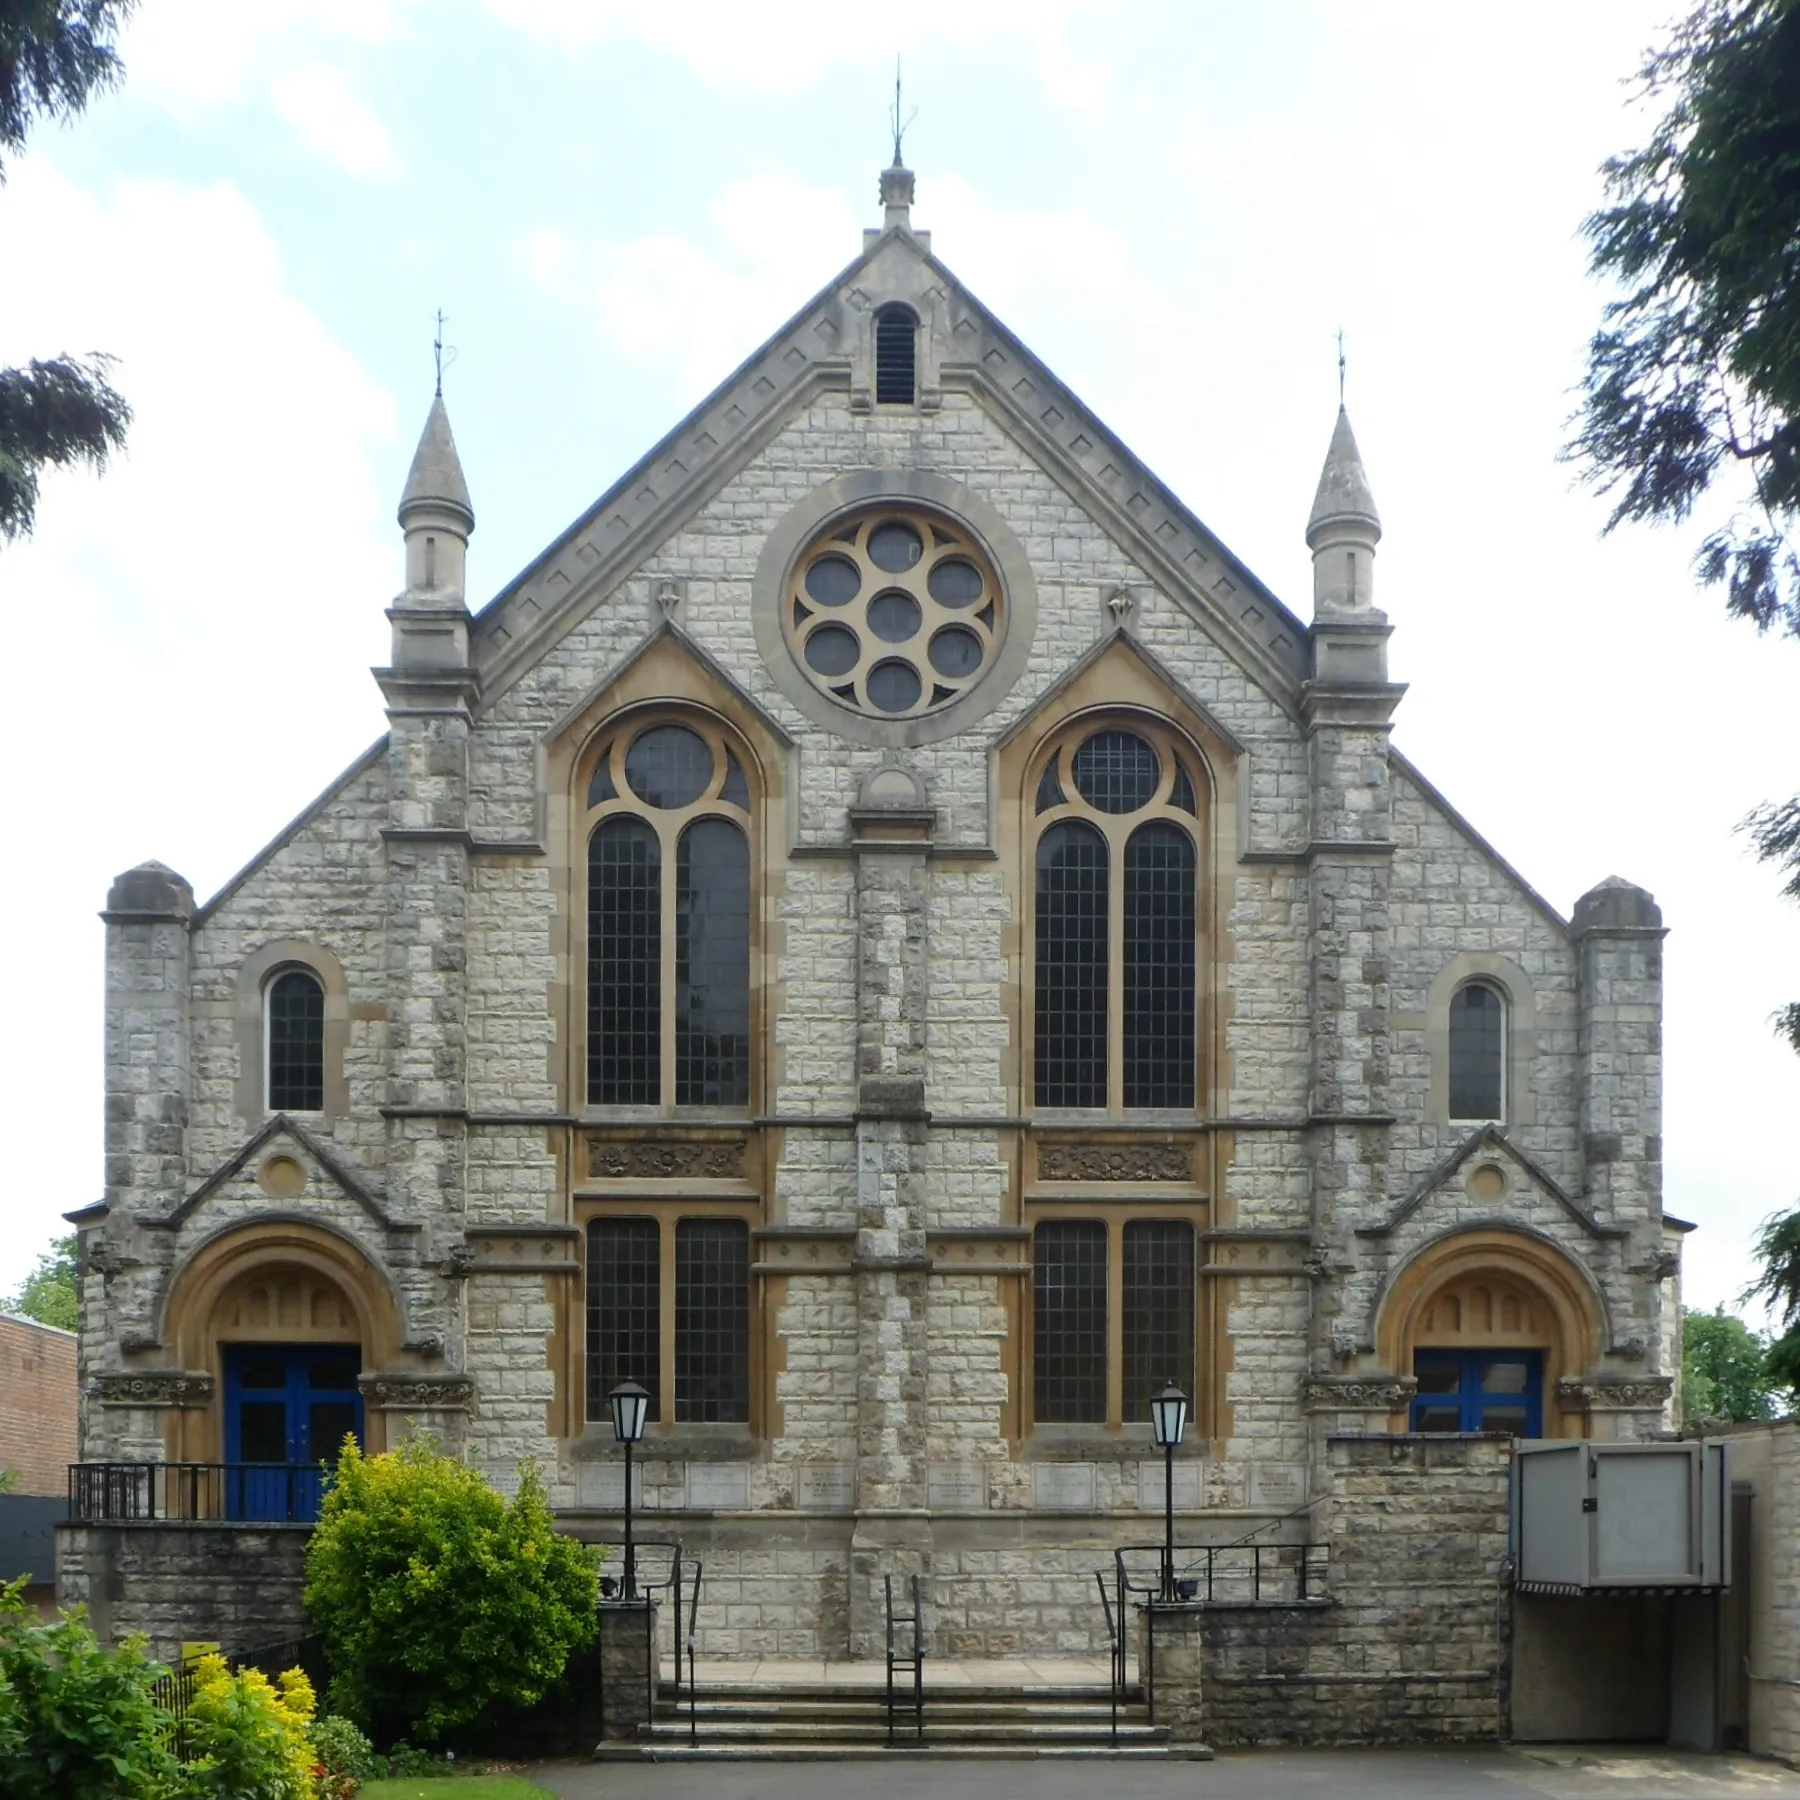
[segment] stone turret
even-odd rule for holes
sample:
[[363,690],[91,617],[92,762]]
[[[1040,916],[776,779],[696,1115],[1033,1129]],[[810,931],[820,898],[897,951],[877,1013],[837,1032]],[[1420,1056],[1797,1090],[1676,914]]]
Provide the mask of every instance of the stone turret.
[[1314,613],[1359,611],[1372,607],[1374,554],[1383,531],[1346,408],[1341,405],[1305,533],[1314,561]]
[[465,577],[468,540],[474,528],[474,515],[441,391],[434,398],[412,462],[397,513],[405,539],[405,587],[388,613],[393,630],[392,662],[394,669],[462,669],[469,661]]

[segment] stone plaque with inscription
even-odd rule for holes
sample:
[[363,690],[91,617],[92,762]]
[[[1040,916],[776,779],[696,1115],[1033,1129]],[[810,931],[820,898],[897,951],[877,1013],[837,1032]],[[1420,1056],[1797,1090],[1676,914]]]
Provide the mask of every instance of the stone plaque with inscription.
[[801,1465],[796,1486],[796,1504],[801,1511],[850,1511],[855,1502],[855,1468],[848,1464],[815,1464]]
[[1033,1475],[1034,1506],[1044,1510],[1092,1510],[1096,1503],[1096,1470],[1092,1463],[1042,1463],[1034,1466]]
[[927,1506],[934,1510],[982,1510],[987,1504],[986,1470],[979,1464],[930,1464],[927,1469],[926,1492]]
[[689,1463],[687,1467],[686,1500],[688,1509],[743,1511],[749,1507],[749,1465],[741,1463]]
[[498,1494],[510,1499],[517,1494],[519,1483],[518,1465],[514,1462],[478,1461],[471,1464],[485,1479],[490,1487]]
[[[1173,1468],[1174,1506],[1179,1509],[1194,1510],[1201,1506],[1201,1464],[1190,1461],[1177,1461]],[[1139,1465],[1139,1505],[1142,1509],[1161,1511],[1165,1505],[1164,1482],[1164,1464],[1160,1461],[1146,1461]]]
[[1278,1463],[1257,1462],[1250,1465],[1247,1486],[1247,1503],[1252,1509],[1285,1512],[1301,1507],[1306,1501],[1306,1473],[1303,1465]]
[[[577,1465],[576,1484],[577,1501],[580,1506],[608,1510],[621,1510],[624,1502],[624,1472],[622,1463],[581,1463]],[[632,1497],[634,1509],[644,1505],[643,1479],[643,1464],[633,1466]]]

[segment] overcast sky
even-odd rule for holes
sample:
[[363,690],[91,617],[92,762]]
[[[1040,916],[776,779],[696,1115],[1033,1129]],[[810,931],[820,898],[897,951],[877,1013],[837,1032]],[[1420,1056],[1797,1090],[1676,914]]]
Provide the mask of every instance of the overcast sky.
[[1787,1127],[1800,1101],[1800,1062],[1772,1038],[1767,1015],[1800,992],[1800,917],[1733,829],[1756,802],[1800,790],[1800,649],[1731,624],[1687,572],[1702,528],[1598,536],[1605,510],[1556,459],[1600,294],[1585,274],[1578,223],[1599,197],[1597,165],[1647,132],[1626,81],[1668,14],[1653,4],[1081,4],[1074,0],[910,0],[906,8],[667,0],[145,0],[123,43],[128,81],[69,128],[40,129],[0,190],[0,359],[108,349],[137,415],[128,456],[107,475],[48,479],[35,543],[0,551],[9,693],[0,721],[11,786],[3,924],[13,960],[2,1050],[9,1132],[0,1202],[0,1290],[18,1279],[70,1209],[100,1194],[101,927],[95,915],[115,872],[156,856],[208,895],[384,728],[374,682],[402,557],[393,511],[431,392],[433,309],[450,314],[447,396],[477,513],[469,597],[481,604],[859,249],[876,204],[894,52],[904,54],[917,220],[937,251],[1299,612],[1310,604],[1304,525],[1337,400],[1334,332],[1347,332],[1349,402],[1386,529],[1376,577],[1404,699],[1395,741],[1558,908],[1615,872],[1651,888],[1667,915],[1667,1209],[1701,1224],[1687,1248],[1690,1301],[1731,1300],[1746,1279],[1755,1221],[1800,1195]]

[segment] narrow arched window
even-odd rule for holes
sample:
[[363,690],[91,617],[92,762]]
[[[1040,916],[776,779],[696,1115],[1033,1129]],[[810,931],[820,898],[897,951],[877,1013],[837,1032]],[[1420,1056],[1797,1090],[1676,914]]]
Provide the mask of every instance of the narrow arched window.
[[587,922],[587,1100],[591,1104],[658,1108],[749,1105],[751,1027],[749,782],[736,751],[717,730],[657,720],[604,743],[590,769]]
[[1450,1002],[1448,1032],[1449,1062],[1449,1110],[1451,1119],[1465,1121],[1499,1121],[1505,1117],[1506,1010],[1504,998],[1496,988],[1485,982],[1470,982],[1457,989]]
[[1198,1091],[1199,855],[1197,784],[1189,752],[1164,730],[1091,729],[1057,744],[1037,775],[1033,951],[1033,1100],[1038,1107],[1134,1110],[1194,1108]]
[[265,1002],[266,1072],[266,1104],[271,1111],[321,1111],[324,1104],[324,991],[319,978],[309,970],[290,969],[277,975],[267,988]]
[[875,316],[875,397],[878,404],[913,404],[916,398],[916,351],[918,324],[917,316],[908,307],[892,305],[882,308]]

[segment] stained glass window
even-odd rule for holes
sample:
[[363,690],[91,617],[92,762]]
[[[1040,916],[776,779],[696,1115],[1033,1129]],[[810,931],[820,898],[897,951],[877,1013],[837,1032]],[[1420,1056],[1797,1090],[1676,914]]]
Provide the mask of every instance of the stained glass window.
[[750,873],[748,843],[743,831],[726,819],[708,817],[697,820],[682,833],[677,849],[675,1012],[676,1104],[681,1105],[744,1106],[749,1102],[750,1012],[749,977]]
[[305,970],[288,970],[277,977],[267,990],[267,1107],[274,1111],[318,1111],[323,1109],[324,1058],[324,998],[322,985],[315,975]]
[[1104,838],[1088,824],[1068,822],[1053,825],[1041,835],[1037,846],[1034,1055],[1036,1104],[1049,1107],[1103,1107],[1107,1104],[1108,970],[1108,855]]
[[1128,1108],[1192,1108],[1195,1097],[1196,904],[1194,843],[1178,826],[1152,823],[1138,827],[1127,842],[1124,867],[1123,1104]]
[[626,815],[603,820],[590,839],[588,914],[588,1099],[594,1105],[656,1104],[661,1098],[661,953],[660,844],[655,830],[646,822]]

